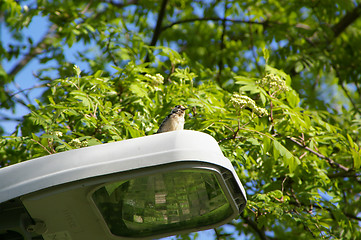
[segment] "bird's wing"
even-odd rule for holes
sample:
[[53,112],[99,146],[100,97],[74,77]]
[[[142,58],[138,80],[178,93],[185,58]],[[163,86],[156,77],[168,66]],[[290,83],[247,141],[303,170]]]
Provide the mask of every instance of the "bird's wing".
[[162,122],[157,132],[158,133],[164,132],[163,131],[167,124],[166,123],[172,114],[168,114],[168,115]]

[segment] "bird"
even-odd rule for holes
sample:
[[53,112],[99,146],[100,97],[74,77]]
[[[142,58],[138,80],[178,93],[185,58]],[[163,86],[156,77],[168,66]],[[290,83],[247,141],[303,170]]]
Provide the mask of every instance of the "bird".
[[181,105],[178,105],[174,107],[168,116],[164,119],[159,128],[157,132],[157,133],[161,133],[170,131],[183,130],[184,126],[185,118],[184,120],[185,112],[185,111],[187,108]]

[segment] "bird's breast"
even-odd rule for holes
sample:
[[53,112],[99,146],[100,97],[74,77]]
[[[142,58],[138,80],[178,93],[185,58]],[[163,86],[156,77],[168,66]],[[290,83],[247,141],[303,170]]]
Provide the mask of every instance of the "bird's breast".
[[179,116],[175,115],[173,116],[172,117],[172,118],[170,122],[170,129],[175,130],[183,130],[184,122],[184,117]]

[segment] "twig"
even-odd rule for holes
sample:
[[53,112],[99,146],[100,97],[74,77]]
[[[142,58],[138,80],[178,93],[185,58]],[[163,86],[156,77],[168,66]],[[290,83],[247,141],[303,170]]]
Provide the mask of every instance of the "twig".
[[356,112],[360,113],[360,111],[358,107],[357,108],[356,104],[350,95],[349,92],[343,84],[343,82],[340,74],[339,69],[335,64],[332,64],[332,66],[334,69],[337,77],[340,81],[340,83],[338,84],[343,90],[347,97],[351,103],[353,107]]
[[349,92],[343,84],[343,83],[342,81],[339,85],[343,90],[347,97],[351,103],[355,111],[358,111],[356,112],[360,113],[360,111],[353,99],[350,95]]
[[50,154],[52,154],[48,149],[39,142],[33,139],[30,140],[36,143],[41,146],[44,150]]
[[112,61],[115,66],[119,67],[119,65],[118,65],[114,56],[112,53],[112,51],[110,49],[111,37],[109,37],[109,38],[106,45],[106,51],[110,57]]
[[300,202],[295,193],[293,188],[289,189],[291,190],[291,194],[290,195],[295,199],[295,203],[296,202],[298,207],[302,206],[301,202]]
[[249,129],[241,127],[239,128],[242,130],[244,130],[258,133],[259,134],[267,137],[274,141],[275,140],[277,140],[271,136],[268,135],[258,131],[257,130]]
[[284,191],[284,183],[285,183],[287,179],[287,175],[283,180],[282,183],[281,188],[282,194]]
[[[305,222],[302,222],[303,225],[305,230],[309,232],[312,236],[313,238],[317,238],[316,237],[312,231],[306,224]],[[301,216],[301,214],[295,209],[292,210],[298,215]],[[318,226],[317,224],[314,225],[321,231]]]
[[81,12],[81,14],[85,14],[86,13],[93,2],[94,1],[90,0],[89,2]]
[[21,118],[11,117],[7,116],[2,113],[0,113],[0,121],[12,121],[21,122],[22,120]]
[[[291,201],[289,201],[289,204],[299,206],[305,207],[304,209],[305,211],[308,206],[310,209],[306,211],[310,213],[312,210],[313,209],[317,209],[324,210],[328,211],[331,215],[333,215],[333,211],[332,209],[325,206],[321,206],[318,204],[305,205],[305,204],[295,202]],[[355,215],[348,213],[342,211],[343,214],[347,217],[351,219],[358,220],[356,221],[361,221],[361,217],[358,217]],[[288,195],[290,195],[289,193]],[[300,204],[302,205],[299,205]]]
[[36,85],[32,87],[24,89],[22,89],[16,92],[11,94],[12,95],[8,95],[7,99],[4,101],[0,103],[0,107],[2,107],[5,102],[11,98],[12,98],[16,95],[25,91],[32,90],[32,89],[45,87],[48,85],[46,84],[39,84],[41,85]]
[[273,130],[275,129],[274,124],[273,110],[274,106],[273,108],[273,102],[271,97],[270,102],[270,119],[269,117],[271,124],[271,131],[272,133],[276,132]]
[[175,66],[176,67],[174,63],[171,63],[171,69],[167,77],[167,81],[165,81],[170,83],[173,81],[170,79],[172,74],[173,74],[175,70]]
[[357,93],[358,91],[359,96],[361,96],[361,88],[358,81],[357,82],[356,80],[355,85],[357,89]]
[[214,230],[216,237],[217,240],[220,240],[221,238],[221,236],[219,232],[216,228],[212,229]]
[[240,129],[239,127],[236,131],[232,130],[233,131],[233,135],[229,137],[224,138],[218,141],[218,143],[223,143],[221,142],[228,140],[241,138],[237,136],[238,133]]
[[223,142],[224,141],[234,139],[239,139],[240,137],[233,135],[234,136],[227,137],[222,139],[217,142],[219,144]]
[[[257,130],[249,129],[242,127],[239,126],[238,131],[237,129],[237,134],[239,130],[243,130],[248,131],[255,132],[263,136],[265,136],[269,138],[274,141],[275,139],[273,137],[258,131]],[[232,136],[228,137],[225,138],[218,141],[218,143],[220,143],[226,140],[237,139],[241,137],[238,137],[233,134]]]
[[315,151],[299,142],[295,139],[291,137],[287,137],[287,139],[288,139],[295,143],[301,147],[307,150],[320,158],[325,159],[331,166],[335,166],[347,172],[351,171],[350,170],[350,168],[344,166],[336,162],[328,157],[325,156]]

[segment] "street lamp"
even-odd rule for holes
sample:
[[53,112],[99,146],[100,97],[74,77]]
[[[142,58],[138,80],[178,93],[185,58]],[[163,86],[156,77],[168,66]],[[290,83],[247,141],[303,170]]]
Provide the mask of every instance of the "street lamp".
[[209,135],[194,131],[184,130],[170,132],[83,148],[47,156],[23,162],[0,169],[0,239],[19,239],[92,240],[151,239],[217,227],[230,221],[241,213],[247,201],[245,192],[230,161],[224,157],[216,141]]

